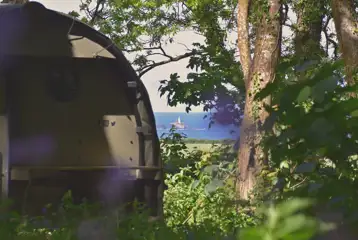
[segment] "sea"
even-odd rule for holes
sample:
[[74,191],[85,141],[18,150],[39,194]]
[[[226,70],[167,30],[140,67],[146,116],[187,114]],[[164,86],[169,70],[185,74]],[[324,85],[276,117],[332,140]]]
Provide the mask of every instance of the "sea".
[[154,113],[156,120],[157,131],[160,138],[163,134],[167,134],[170,130],[172,126],[171,122],[172,123],[177,122],[179,117],[181,122],[185,125],[185,129],[176,129],[176,132],[184,134],[187,138],[193,139],[214,140],[235,139],[233,140],[238,139],[239,133],[239,128],[233,125],[221,125],[217,123],[213,123],[210,127],[210,113],[202,112],[199,113],[195,112],[187,113],[161,112]]

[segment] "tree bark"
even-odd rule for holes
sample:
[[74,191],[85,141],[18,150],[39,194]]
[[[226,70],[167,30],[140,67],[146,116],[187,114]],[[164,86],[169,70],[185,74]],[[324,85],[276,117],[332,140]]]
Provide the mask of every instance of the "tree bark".
[[238,0],[238,6],[239,6],[237,19],[238,29],[238,47],[240,54],[240,61],[244,75],[245,85],[246,89],[248,89],[249,77],[251,62],[250,48],[249,33],[249,23],[248,19],[249,7],[250,0]]
[[302,61],[320,59],[324,52],[321,48],[320,41],[321,43],[321,35],[323,24],[323,19],[325,15],[324,11],[325,5],[325,1],[319,1],[305,0],[298,3],[297,2],[294,6],[297,18],[297,23],[295,29],[294,28],[295,33],[294,44],[295,56],[299,58],[301,62]]
[[341,54],[345,63],[346,79],[349,84],[353,84],[356,80],[353,78],[354,72],[358,67],[358,25],[357,27],[358,19],[356,11],[355,13],[354,0],[332,0],[332,11],[339,44]]
[[[254,100],[254,96],[270,82],[273,80],[277,63],[279,53],[280,35],[281,26],[280,19],[280,11],[281,7],[280,0],[269,0],[269,10],[261,20],[258,26],[253,59],[249,65],[250,69],[244,79],[247,79],[245,107],[244,116],[240,131],[239,155],[238,162],[238,167],[239,173],[236,187],[238,198],[248,200],[256,184],[256,178],[263,165],[267,165],[267,156],[260,144],[265,130],[263,126],[268,115],[263,106],[270,103],[270,97],[259,102]],[[239,19],[247,17],[247,15],[240,13],[240,11],[246,11],[247,1],[239,1],[239,8],[238,21],[239,25],[247,23],[247,19]],[[238,46],[240,53],[247,53],[246,47],[249,44],[241,42],[239,37]],[[249,64],[247,62],[241,62],[243,68]],[[241,40],[248,41],[248,38],[242,36]],[[245,61],[246,58],[241,57],[240,61]],[[241,26],[241,31],[246,28]]]
[[[332,13],[340,50],[343,60],[345,64],[346,80],[349,84],[357,83],[357,79],[354,79],[354,71],[356,71],[358,67],[358,33],[357,29],[358,17],[355,11],[354,0],[332,0]],[[356,235],[350,226],[346,223],[343,215],[340,210],[330,208],[330,207],[321,206],[321,210],[317,212],[317,216],[320,220],[333,223],[337,225],[337,229],[331,231],[322,235],[315,239],[330,239],[334,240],[345,239],[350,240],[357,239]],[[351,96],[358,97],[355,93]]]

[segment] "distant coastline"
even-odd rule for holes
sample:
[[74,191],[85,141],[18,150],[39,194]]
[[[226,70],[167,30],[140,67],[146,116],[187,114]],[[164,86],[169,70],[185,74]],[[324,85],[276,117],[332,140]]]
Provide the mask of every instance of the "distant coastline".
[[204,139],[200,139],[186,138],[182,140],[184,143],[193,144],[220,144],[224,143],[231,144],[236,142],[235,140],[231,139],[222,139],[218,140]]
[[238,129],[236,126],[230,125],[210,124],[210,112],[192,112],[188,113],[182,112],[154,112],[156,123],[156,129],[158,133],[159,137],[169,134],[172,127],[174,127],[177,133],[181,133],[186,135],[185,141],[188,143],[190,142],[201,143],[220,143],[225,140],[230,139],[235,140],[238,136]]
[[197,139],[189,138],[185,138],[181,140],[181,141],[186,144],[235,144],[236,142],[236,140],[230,139],[221,139],[217,140],[207,139]]

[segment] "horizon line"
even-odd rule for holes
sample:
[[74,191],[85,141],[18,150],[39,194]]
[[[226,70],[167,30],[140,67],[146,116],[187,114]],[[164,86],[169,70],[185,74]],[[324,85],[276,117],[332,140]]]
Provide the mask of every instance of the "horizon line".
[[155,113],[183,113],[187,114],[194,113],[211,113],[209,112],[203,112],[205,111],[201,112],[190,112],[188,113],[184,111],[185,112],[168,112],[156,111],[152,111]]

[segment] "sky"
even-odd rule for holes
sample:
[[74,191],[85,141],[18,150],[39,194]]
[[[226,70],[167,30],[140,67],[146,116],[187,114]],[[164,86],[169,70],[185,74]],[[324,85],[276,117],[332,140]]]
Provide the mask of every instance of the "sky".
[[[164,66],[158,67],[152,70],[146,74],[141,78],[145,85],[149,94],[152,105],[154,112],[185,112],[185,105],[180,105],[176,107],[171,107],[167,105],[167,100],[165,96],[161,98],[159,94],[158,89],[160,85],[159,81],[161,80],[168,79],[171,73],[177,72],[180,76],[186,76],[189,70],[186,67],[188,63],[188,59],[168,64]],[[81,4],[81,0],[35,0],[41,3],[47,8],[62,12],[67,13],[73,10],[79,11],[79,5]],[[201,41],[201,37],[189,31],[180,33],[176,38],[177,44],[172,44],[165,49],[169,54],[173,54],[173,55],[182,53],[185,48],[183,44],[189,45],[194,41]],[[193,107],[192,110],[194,112],[201,112],[203,107]],[[133,56],[127,56],[127,57],[130,62]]]

